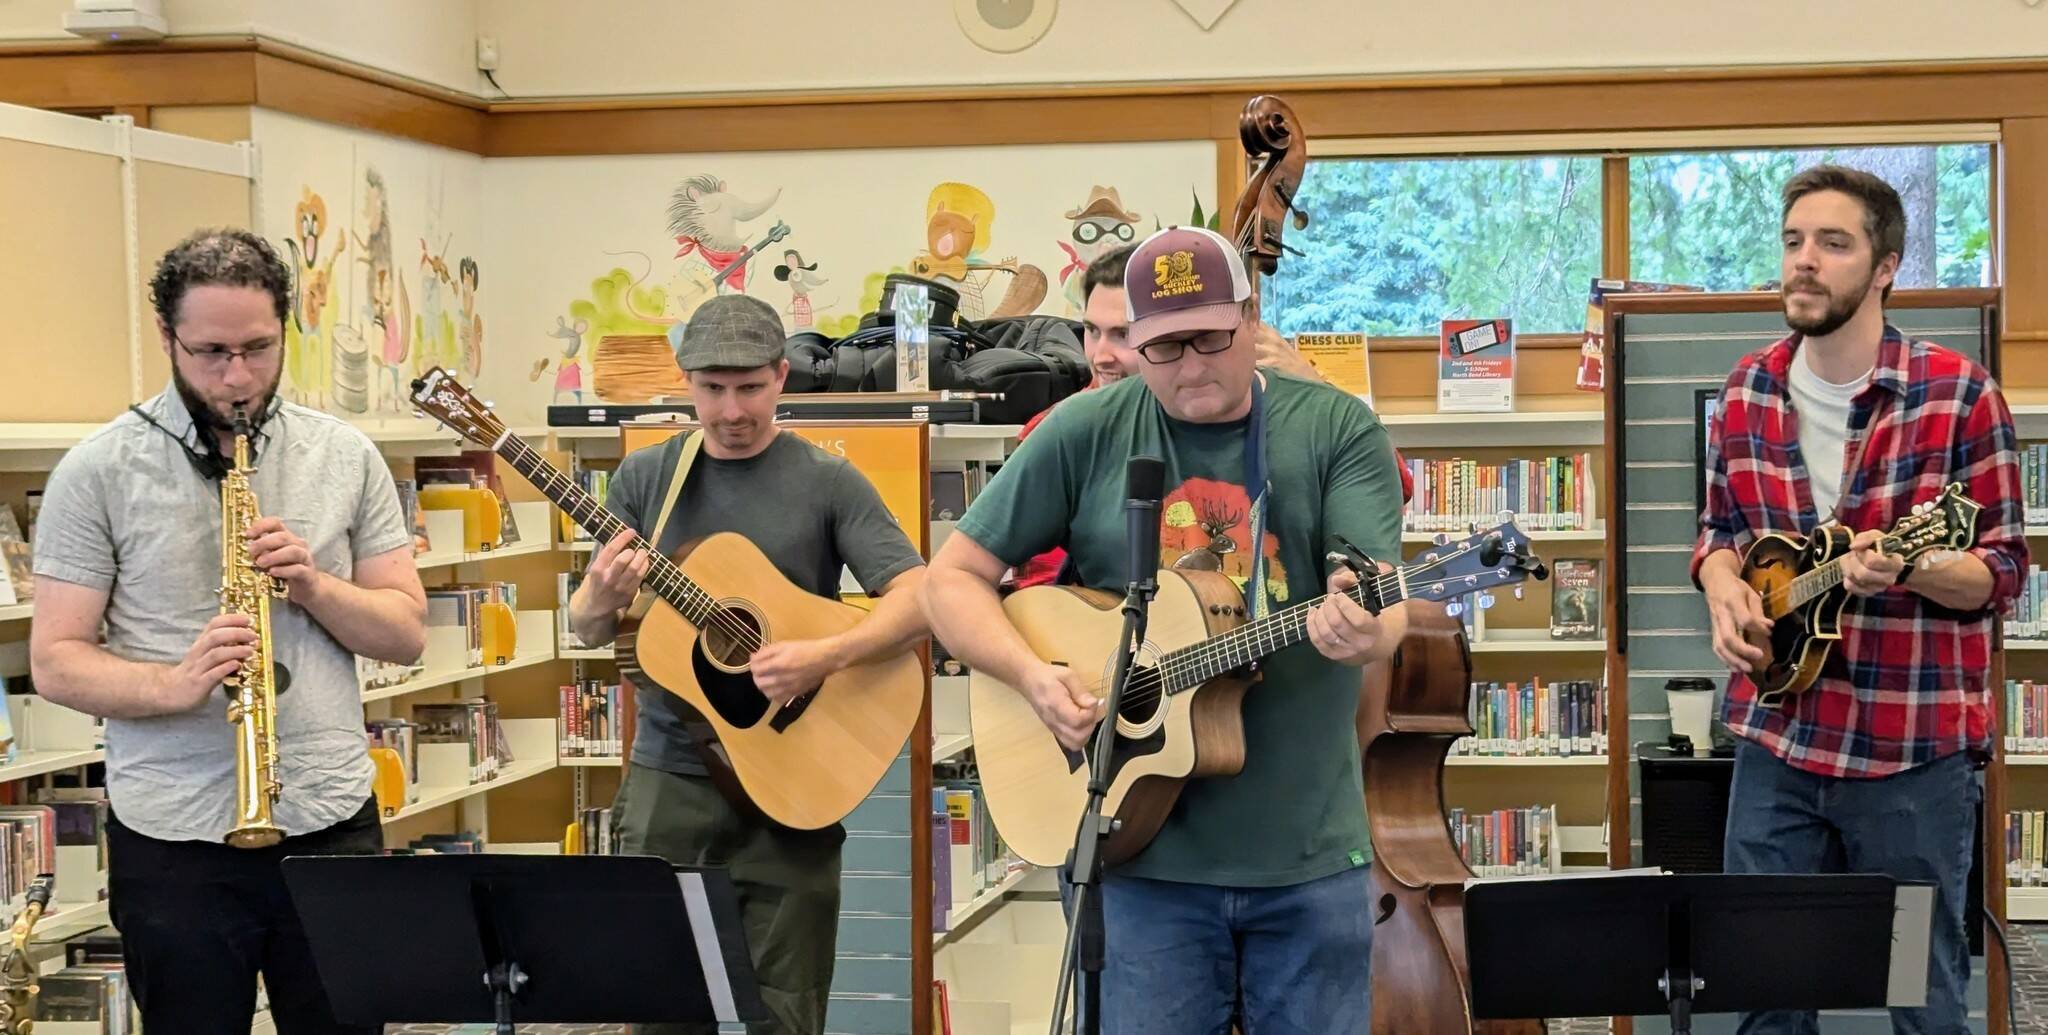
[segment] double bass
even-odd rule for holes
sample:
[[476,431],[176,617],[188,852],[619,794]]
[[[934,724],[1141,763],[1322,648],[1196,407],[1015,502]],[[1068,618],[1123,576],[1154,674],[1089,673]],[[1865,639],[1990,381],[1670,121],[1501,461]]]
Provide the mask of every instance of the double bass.
[[[1542,1035],[1546,1029],[1541,1020],[1478,1021],[1471,1017],[1469,975],[1463,933],[1463,882],[1472,876],[1451,839],[1442,793],[1443,762],[1454,740],[1475,732],[1466,717],[1471,665],[1460,622],[1439,605],[1419,601],[1408,603],[1409,628],[1395,657],[1365,669],[1358,720],[1373,857],[1370,901],[1375,923],[1371,969],[1374,1035]],[[1260,277],[1277,271],[1287,225],[1306,230],[1308,216],[1294,204],[1307,161],[1306,139],[1291,108],[1276,96],[1260,95],[1248,102],[1240,117],[1240,139],[1249,157],[1261,163],[1237,201],[1233,217],[1233,236],[1252,280],[1252,313],[1257,319]]]

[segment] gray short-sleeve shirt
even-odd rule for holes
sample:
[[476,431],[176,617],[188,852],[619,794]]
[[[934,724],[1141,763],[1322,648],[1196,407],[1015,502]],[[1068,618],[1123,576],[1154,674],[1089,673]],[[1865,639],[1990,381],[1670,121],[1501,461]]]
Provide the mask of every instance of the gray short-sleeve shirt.
[[[117,656],[138,662],[177,663],[219,608],[221,527],[220,484],[201,478],[171,434],[197,446],[190,414],[173,388],[139,406],[171,435],[127,411],[64,454],[49,480],[38,520],[33,569],[37,575],[106,591],[105,648]],[[411,545],[391,473],[367,435],[337,417],[281,401],[256,446],[251,484],[261,514],[277,517],[307,541],[321,570],[351,580],[356,562]],[[353,655],[296,605],[273,598],[270,605],[272,651],[291,674],[290,688],[278,698],[279,765],[283,791],[273,817],[289,836],[321,830],[356,813],[369,797],[373,770],[367,756],[361,693]],[[233,728],[225,719],[226,697],[218,690],[195,710],[178,715],[106,721],[107,786],[112,805],[124,825],[155,839],[220,841],[233,823],[235,778]]]
[[[864,589],[877,594],[896,577],[924,562],[867,477],[844,458],[830,454],[795,434],[782,431],[761,453],[747,459],[720,460],[703,451],[687,479],[656,547],[671,556],[686,542],[722,531],[746,535],[794,584],[818,596],[837,596],[842,569],[849,569]],[[623,459],[607,490],[606,507],[642,536],[652,535],[686,438],[678,434],[665,442],[638,450]],[[686,728],[681,704],[661,689],[636,690],[637,722],[631,762],[674,773],[704,775],[703,763]]]

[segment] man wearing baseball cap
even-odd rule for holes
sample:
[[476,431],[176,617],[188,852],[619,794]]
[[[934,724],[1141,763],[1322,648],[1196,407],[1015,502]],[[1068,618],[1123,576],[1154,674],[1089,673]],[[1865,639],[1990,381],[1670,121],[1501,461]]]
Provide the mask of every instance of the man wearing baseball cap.
[[1397,557],[1401,490],[1388,434],[1362,400],[1324,384],[1256,368],[1250,282],[1238,252],[1219,235],[1197,227],[1156,232],[1137,247],[1126,269],[1127,310],[1141,375],[1064,401],[973,502],[934,561],[922,600],[934,631],[952,655],[1023,693],[1061,745],[1078,750],[1104,713],[1088,685],[1098,677],[1041,660],[1008,621],[994,589],[1005,570],[1051,545],[1065,546],[1080,584],[1116,591],[1127,581],[1123,473],[1130,456],[1163,457],[1168,490],[1161,500],[1160,567],[1222,571],[1239,584],[1252,617],[1312,601],[1305,642],[1270,655],[1243,703],[1246,761],[1235,776],[1189,780],[1164,826],[1141,853],[1104,874],[1102,893],[1108,956],[1102,982],[1103,1030],[1123,1035],[1225,1030],[1234,1016],[1246,1032],[1368,1033],[1372,913],[1366,888],[1370,855],[1355,727],[1362,664],[1390,656],[1408,624],[1399,605],[1376,617],[1334,592],[1357,584],[1345,568],[1327,575],[1326,554],[1347,541],[1374,557]]
[[[591,647],[611,643],[650,566],[646,551],[629,548],[635,533],[671,557],[686,542],[722,531],[744,534],[799,586],[820,596],[837,597],[843,566],[879,601],[870,616],[843,636],[822,640],[769,642],[750,659],[755,684],[778,706],[821,683],[827,674],[867,659],[902,653],[928,632],[915,597],[925,575],[922,560],[867,478],[850,463],[776,427],[774,416],[788,366],[780,317],[760,299],[738,294],[713,297],[694,310],[676,350],[703,432],[637,450],[623,459],[609,485],[605,505],[631,529],[598,548],[569,604],[572,628]],[[612,809],[622,853],[656,855],[678,864],[726,866],[740,891],[744,929],[772,1024],[750,1027],[752,1035],[815,1035],[823,1031],[834,960],[843,826],[795,831],[735,805],[714,787],[676,699],[657,687],[635,687],[637,718],[632,754]],[[636,1026],[638,1033],[712,1031],[715,1026]],[[674,495],[673,507],[657,532],[665,502]]]

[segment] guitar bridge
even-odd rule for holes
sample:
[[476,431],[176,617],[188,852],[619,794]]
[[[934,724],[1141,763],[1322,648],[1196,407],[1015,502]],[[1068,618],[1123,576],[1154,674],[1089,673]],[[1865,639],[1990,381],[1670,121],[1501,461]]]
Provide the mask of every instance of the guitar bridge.
[[816,695],[816,690],[792,699],[788,704],[777,710],[770,720],[769,725],[776,732],[783,732],[801,716]]

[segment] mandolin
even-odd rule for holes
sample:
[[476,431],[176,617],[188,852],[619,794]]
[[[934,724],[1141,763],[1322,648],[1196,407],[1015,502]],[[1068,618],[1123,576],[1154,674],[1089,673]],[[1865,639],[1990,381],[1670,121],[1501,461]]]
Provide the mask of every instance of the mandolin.
[[[1853,533],[1840,525],[1826,525],[1807,537],[1775,533],[1758,536],[1745,554],[1740,577],[1760,595],[1765,618],[1773,624],[1768,634],[1751,633],[1745,638],[1766,652],[1766,660],[1752,675],[1761,705],[1776,706],[1812,687],[1841,633],[1841,615],[1850,595],[1842,583],[1842,559],[1848,555]],[[1937,497],[1917,505],[1880,540],[1878,551],[1912,562],[1933,550],[1964,550],[1974,544],[1981,505],[1964,495],[1961,483],[1949,483]]]
[[[644,586],[657,597],[642,617],[622,619],[616,650],[622,677],[660,688],[679,699],[692,717],[688,724],[712,779],[732,799],[789,828],[818,829],[839,821],[869,795],[901,753],[925,701],[925,668],[914,651],[857,664],[826,677],[824,684],[775,710],[747,670],[752,653],[776,639],[813,639],[835,635],[863,621],[867,611],[809,593],[790,582],[755,544],[736,533],[717,533],[664,556],[636,534],[632,547],[647,550],[652,561]],[[414,405],[452,430],[496,453],[602,544],[630,528],[516,436],[451,376],[438,367],[412,383]]]
[[[1240,704],[1262,658],[1306,641],[1307,616],[1323,597],[1247,622],[1244,598],[1231,578],[1215,571],[1162,570],[1148,614],[1146,639],[1134,661],[1115,721],[1117,742],[1102,812],[1118,821],[1104,844],[1104,862],[1112,866],[1141,852],[1161,827],[1188,778],[1230,776],[1241,770],[1246,756]],[[985,672],[970,673],[970,722],[987,808],[1003,839],[1025,860],[1050,867],[1062,862],[1086,809],[1091,765],[1087,755],[1062,748],[1023,695]],[[1523,533],[1511,522],[1429,550],[1404,567],[1367,578],[1345,594],[1374,614],[1405,600],[1446,600],[1548,574]],[[1121,594],[1059,585],[1027,588],[1004,598],[1005,614],[1039,658],[1086,673],[1096,690],[1105,692],[1113,676],[1122,629]]]

